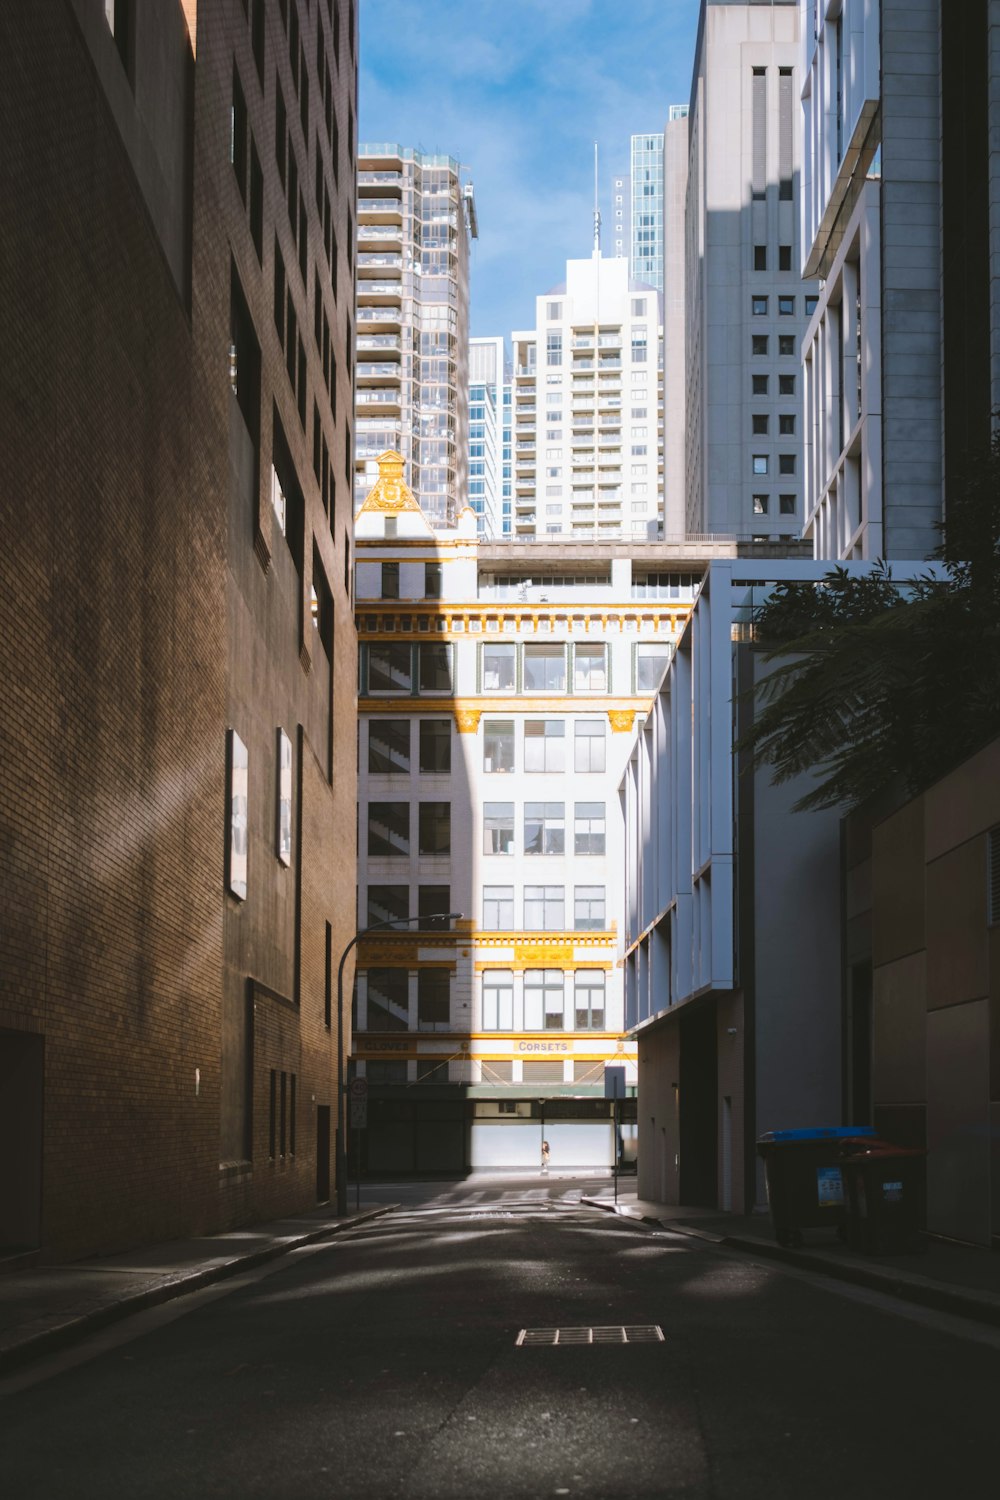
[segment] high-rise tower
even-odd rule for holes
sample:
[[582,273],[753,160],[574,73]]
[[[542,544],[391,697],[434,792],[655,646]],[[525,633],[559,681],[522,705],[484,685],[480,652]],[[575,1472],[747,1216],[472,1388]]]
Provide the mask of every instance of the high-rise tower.
[[435,526],[453,523],[456,497],[466,496],[468,451],[469,240],[478,234],[473,188],[455,159],[393,144],[366,144],[358,148],[357,362],[356,491],[362,500],[376,477],[374,459],[386,448],[402,452],[423,511]]
[[519,536],[554,534],[656,537],[661,527],[662,459],[660,436],[662,385],[660,293],[653,287],[630,278],[626,260],[606,258],[595,252],[589,259],[567,261],[565,282],[536,299],[536,328],[514,333],[514,530]]

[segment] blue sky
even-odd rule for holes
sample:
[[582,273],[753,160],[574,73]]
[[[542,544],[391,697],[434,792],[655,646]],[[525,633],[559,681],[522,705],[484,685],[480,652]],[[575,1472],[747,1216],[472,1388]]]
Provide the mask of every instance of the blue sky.
[[468,166],[475,186],[481,236],[472,249],[472,333],[482,336],[534,325],[534,298],[563,278],[565,259],[588,255],[592,249],[593,142],[599,145],[602,214],[608,226],[610,181],[615,168],[627,166],[630,134],[662,130],[670,104],[688,102],[699,0],[360,0],[359,130],[362,141],[393,141],[455,156]]

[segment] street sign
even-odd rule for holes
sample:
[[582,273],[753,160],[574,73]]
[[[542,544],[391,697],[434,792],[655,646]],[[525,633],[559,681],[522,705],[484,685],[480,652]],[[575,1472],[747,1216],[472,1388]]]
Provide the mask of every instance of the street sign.
[[366,1078],[356,1078],[349,1084],[350,1110],[350,1129],[359,1130],[367,1128],[367,1113],[368,1083]]
[[606,1099],[617,1099],[625,1097],[625,1066],[606,1065],[604,1075],[604,1095]]

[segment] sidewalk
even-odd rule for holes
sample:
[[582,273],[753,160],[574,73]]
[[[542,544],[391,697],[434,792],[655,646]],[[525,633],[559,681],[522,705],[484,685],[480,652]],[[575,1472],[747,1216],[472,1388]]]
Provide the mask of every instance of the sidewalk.
[[990,1249],[927,1237],[925,1253],[873,1257],[847,1248],[825,1230],[805,1231],[803,1248],[783,1248],[775,1243],[768,1214],[739,1217],[712,1209],[683,1208],[637,1199],[634,1183],[619,1189],[617,1205],[607,1196],[584,1198],[586,1204],[648,1224],[871,1288],[931,1308],[1000,1326],[1000,1254]]
[[304,1214],[215,1235],[142,1247],[131,1252],[64,1265],[42,1266],[0,1273],[0,1373],[67,1345],[117,1320],[264,1264],[295,1249],[335,1235],[389,1211],[394,1205],[361,1206],[360,1210],[339,1219],[329,1206]]

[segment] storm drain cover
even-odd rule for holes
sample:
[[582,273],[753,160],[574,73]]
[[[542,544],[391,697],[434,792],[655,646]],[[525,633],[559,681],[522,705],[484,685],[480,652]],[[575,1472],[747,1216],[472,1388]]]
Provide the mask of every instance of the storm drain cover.
[[516,1342],[517,1346],[529,1347],[561,1345],[664,1343],[664,1336],[660,1325],[633,1325],[622,1326],[524,1329],[520,1330]]

